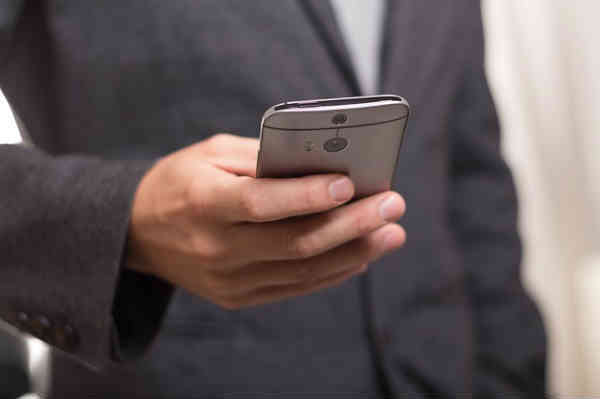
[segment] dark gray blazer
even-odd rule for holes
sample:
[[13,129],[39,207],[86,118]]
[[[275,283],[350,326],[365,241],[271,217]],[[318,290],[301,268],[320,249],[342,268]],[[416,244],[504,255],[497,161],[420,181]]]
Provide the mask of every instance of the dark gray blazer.
[[221,131],[256,137],[262,111],[283,100],[359,95],[360,91],[329,4],[322,0],[112,0],[3,0],[0,6],[0,83],[32,145],[0,145],[0,317],[24,332],[36,335],[54,347],[54,397],[199,398],[457,397],[474,392],[476,397],[541,397],[545,389],[545,338],[540,316],[520,283],[521,247],[517,232],[517,206],[512,178],[499,153],[499,127],[483,70],[483,37],[478,0],[391,0],[386,16],[380,92],[405,95],[414,110],[397,171],[397,190],[405,196],[409,210],[403,222],[409,237],[406,247],[382,259],[367,275],[318,294],[242,311],[228,311],[168,286],[163,282],[121,269],[130,209],[137,183],[156,158]]

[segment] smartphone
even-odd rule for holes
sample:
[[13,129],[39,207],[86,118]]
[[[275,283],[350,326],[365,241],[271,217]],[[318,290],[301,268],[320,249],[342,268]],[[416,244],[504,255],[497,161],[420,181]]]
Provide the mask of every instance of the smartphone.
[[266,111],[261,121],[260,138],[257,166],[257,178],[288,178],[320,173],[340,173],[348,175],[355,183],[355,198],[360,198],[388,190],[392,187],[397,163],[404,138],[410,110],[407,100],[395,95],[377,95],[287,102],[273,106]]

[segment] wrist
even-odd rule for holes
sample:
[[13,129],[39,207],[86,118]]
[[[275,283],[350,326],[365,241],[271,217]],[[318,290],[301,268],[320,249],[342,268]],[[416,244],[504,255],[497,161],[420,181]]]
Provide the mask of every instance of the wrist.
[[144,254],[143,236],[144,224],[144,220],[147,219],[146,215],[148,207],[144,204],[149,202],[144,199],[147,196],[146,191],[147,182],[152,171],[152,168],[142,179],[136,190],[133,201],[127,235],[127,239],[124,257],[124,267],[131,270],[146,274],[156,275],[156,270]]
[[126,247],[123,266],[127,269],[145,274],[157,276],[156,269],[152,264],[141,255],[139,249],[139,245],[136,240],[133,236],[131,227],[130,226]]

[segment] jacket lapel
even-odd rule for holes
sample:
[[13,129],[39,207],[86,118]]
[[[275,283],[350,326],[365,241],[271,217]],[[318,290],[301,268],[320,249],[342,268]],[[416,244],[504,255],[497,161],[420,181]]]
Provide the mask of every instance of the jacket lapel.
[[353,95],[360,95],[361,91],[359,83],[352,65],[351,59],[347,49],[341,32],[337,24],[336,16],[332,7],[328,0],[299,0],[299,4],[314,27],[318,35],[323,41],[334,62],[340,71],[350,88]]

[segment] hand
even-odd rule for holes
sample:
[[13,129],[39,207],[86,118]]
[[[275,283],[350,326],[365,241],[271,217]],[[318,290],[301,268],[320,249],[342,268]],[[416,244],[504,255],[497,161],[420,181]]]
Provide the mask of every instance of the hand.
[[127,265],[134,270],[155,275],[225,308],[234,309],[277,301],[309,293],[338,284],[355,275],[367,270],[367,265],[387,252],[399,247],[405,242],[405,231],[395,221],[403,215],[405,207],[402,197],[394,192],[382,193],[339,207],[353,197],[354,189],[351,180],[342,175],[328,174],[286,179],[255,179],[255,172],[258,143],[253,139],[220,134],[160,159],[142,180],[135,195],[130,226]]

